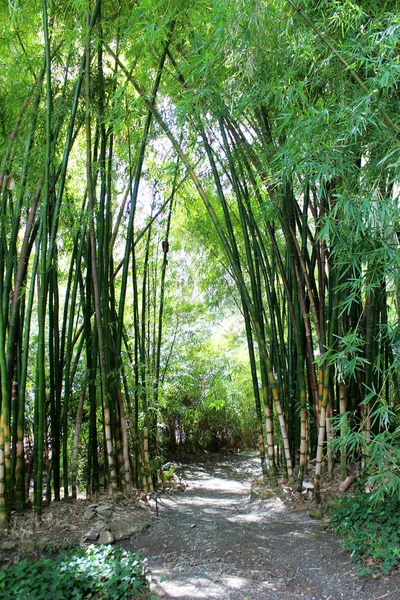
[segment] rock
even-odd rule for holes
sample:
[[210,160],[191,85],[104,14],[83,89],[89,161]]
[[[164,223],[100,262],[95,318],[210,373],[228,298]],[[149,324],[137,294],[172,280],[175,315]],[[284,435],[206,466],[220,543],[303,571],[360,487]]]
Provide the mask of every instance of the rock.
[[265,488],[264,487],[261,491],[261,496],[260,494],[261,500],[266,500],[271,499],[276,497],[275,493],[272,490]]
[[1,547],[3,551],[13,550],[17,547],[17,543],[13,541],[6,541],[5,543],[4,541]]
[[305,490],[313,490],[314,488],[314,484],[310,482],[303,481],[302,486]]
[[120,541],[129,537],[130,534],[126,532],[115,531],[114,534],[115,541]]
[[251,489],[250,496],[250,502],[254,502],[259,499],[259,491],[254,489]]
[[21,551],[26,552],[33,552],[35,549],[35,542],[32,540],[26,539],[22,539],[19,544]]
[[99,505],[98,505],[96,509],[95,509],[97,513],[101,513],[110,510],[111,512],[112,506],[108,504],[101,504]]
[[97,540],[99,537],[99,532],[95,531],[90,531],[83,537],[84,541],[97,541]]
[[105,505],[100,505],[95,509],[98,516],[103,518],[107,518],[111,517],[112,511],[112,507],[109,505],[103,504]]
[[35,546],[36,550],[43,552],[49,549],[49,548],[53,548],[56,543],[54,540],[54,542],[50,542],[46,539],[41,539],[36,541]]
[[147,523],[139,523],[135,525],[130,527],[128,530],[129,535],[137,534],[140,533],[148,527],[150,525]]
[[323,518],[323,514],[321,510],[319,509],[314,510],[309,512],[309,517],[316,520],[322,520]]
[[95,517],[96,513],[93,509],[86,509],[84,512],[83,516],[84,520],[88,521]]
[[294,509],[295,512],[304,512],[309,510],[309,506],[306,504],[298,504]]
[[107,525],[105,522],[101,521],[97,521],[93,523],[92,524],[93,530],[94,530],[99,533],[103,531],[107,530]]
[[114,543],[115,539],[114,535],[109,531],[102,531],[99,536],[98,541],[99,544],[110,544]]

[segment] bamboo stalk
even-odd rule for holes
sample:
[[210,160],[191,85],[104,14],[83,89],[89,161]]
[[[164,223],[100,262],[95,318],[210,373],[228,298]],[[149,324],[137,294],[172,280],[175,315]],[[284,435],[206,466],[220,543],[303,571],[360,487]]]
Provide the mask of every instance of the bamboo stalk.
[[35,513],[39,518],[42,513],[42,483],[45,422],[45,385],[46,381],[45,366],[45,339],[47,288],[48,283],[47,274],[47,258],[48,210],[50,190],[52,143],[52,103],[50,46],[48,26],[48,14],[47,0],[43,0],[42,9],[45,46],[46,74],[46,152],[44,186],[43,204],[41,214],[40,268],[40,287],[38,320],[39,326],[38,340],[36,405],[35,409],[36,417],[35,456],[36,456],[35,467],[34,502]]
[[84,402],[86,397],[87,381],[87,374],[86,372],[82,385],[82,389],[80,394],[78,407],[75,425],[75,432],[74,436],[72,457],[71,464],[71,478],[72,498],[75,499],[77,498],[77,487],[76,483],[79,446],[79,440],[82,421]]
[[[219,236],[224,249],[231,263],[234,275],[244,299],[248,307],[257,332],[258,337],[260,332],[254,312],[254,307],[248,292],[239,266],[237,263],[234,253],[222,228],[219,220],[210,202],[208,197],[195,172],[188,158],[178,142],[156,108],[146,97],[139,85],[112,50],[109,46],[106,46],[108,51],[118,63],[129,81],[130,81],[143,100],[146,105],[152,112],[157,121],[162,128],[185,165],[194,184],[213,222]],[[265,346],[261,342],[260,347],[263,358],[267,364],[268,376],[272,390],[273,398],[278,417],[285,451],[285,455],[288,466],[289,479],[292,479],[293,474],[289,443],[287,436],[285,420],[270,360]]]
[[[122,343],[122,327],[128,277],[128,271],[130,262],[129,258],[132,250],[132,245],[134,221],[137,200],[148,138],[153,117],[153,111],[149,108],[154,106],[156,99],[164,67],[168,47],[173,29],[171,29],[162,53],[149,102],[148,111],[140,146],[135,175],[133,189],[131,193],[131,204],[127,231],[126,236],[127,241],[125,246],[123,264],[123,269],[119,302],[118,324],[119,324],[116,340],[116,354],[119,355]],[[116,63],[127,73],[118,56],[106,45],[107,50],[113,57]],[[133,80],[131,74],[128,73],[129,77]]]
[[[87,152],[86,157],[87,173],[87,185],[89,204],[89,233],[91,249],[91,269],[94,297],[96,324],[98,341],[100,364],[101,382],[104,406],[104,421],[105,439],[110,480],[111,490],[113,493],[117,489],[116,472],[114,464],[112,439],[111,430],[111,418],[106,366],[103,328],[102,323],[101,298],[100,294],[98,276],[96,253],[96,241],[93,217],[94,211],[94,195],[92,171],[91,130],[90,78],[90,41],[89,28],[86,46],[86,64],[85,89],[86,111],[86,136]],[[89,26],[90,20],[90,16],[89,14],[87,20]]]

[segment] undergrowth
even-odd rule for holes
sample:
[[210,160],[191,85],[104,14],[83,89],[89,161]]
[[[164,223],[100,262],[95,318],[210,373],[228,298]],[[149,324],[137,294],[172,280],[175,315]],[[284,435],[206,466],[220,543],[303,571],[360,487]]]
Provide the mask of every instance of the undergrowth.
[[63,552],[55,558],[47,558],[43,557],[30,562],[25,559],[14,565],[0,571],[0,599],[5,600],[48,600],[93,599],[122,600],[135,598],[149,589],[143,564],[139,555],[124,550],[118,547],[93,545],[85,548],[79,546]]
[[351,551],[352,556],[359,564],[359,574],[364,575],[376,576],[379,572],[387,575],[400,561],[400,501],[396,498],[387,498],[374,503],[368,495],[358,494],[352,497],[342,499],[331,508],[330,525],[334,531],[342,537],[343,545]]

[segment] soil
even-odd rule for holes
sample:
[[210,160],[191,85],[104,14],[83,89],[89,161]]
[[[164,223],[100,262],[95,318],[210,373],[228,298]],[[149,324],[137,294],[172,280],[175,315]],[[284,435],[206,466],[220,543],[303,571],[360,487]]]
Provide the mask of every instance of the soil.
[[304,505],[299,507],[287,487],[287,497],[282,498],[268,492],[262,495],[268,499],[261,500],[251,489],[251,481],[261,474],[257,458],[241,455],[224,456],[210,456],[195,464],[176,462],[176,474],[181,477],[186,487],[185,493],[159,494],[158,503],[159,512],[151,527],[134,537],[120,543],[126,548],[140,553],[147,558],[152,590],[161,598],[224,600],[343,600],[400,600],[400,576],[397,572],[388,577],[368,578],[358,576],[349,552],[341,548],[339,538],[327,531],[324,522],[311,519]]

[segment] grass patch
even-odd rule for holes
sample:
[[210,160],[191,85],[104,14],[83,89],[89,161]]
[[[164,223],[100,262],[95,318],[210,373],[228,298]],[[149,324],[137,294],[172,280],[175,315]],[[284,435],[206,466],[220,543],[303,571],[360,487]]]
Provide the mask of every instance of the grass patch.
[[333,530],[342,537],[343,545],[351,551],[351,555],[359,564],[359,574],[364,575],[375,575],[380,572],[387,575],[400,561],[400,501],[396,498],[389,498],[373,503],[368,495],[359,494],[341,500],[331,508],[330,525]]
[[55,558],[42,558],[29,562],[26,558],[14,565],[0,571],[0,599],[5,600],[49,600],[92,599],[122,600],[134,598],[148,590],[148,584],[143,564],[139,554],[134,554],[119,547],[107,546],[91,546],[85,548],[77,547],[61,553]]

